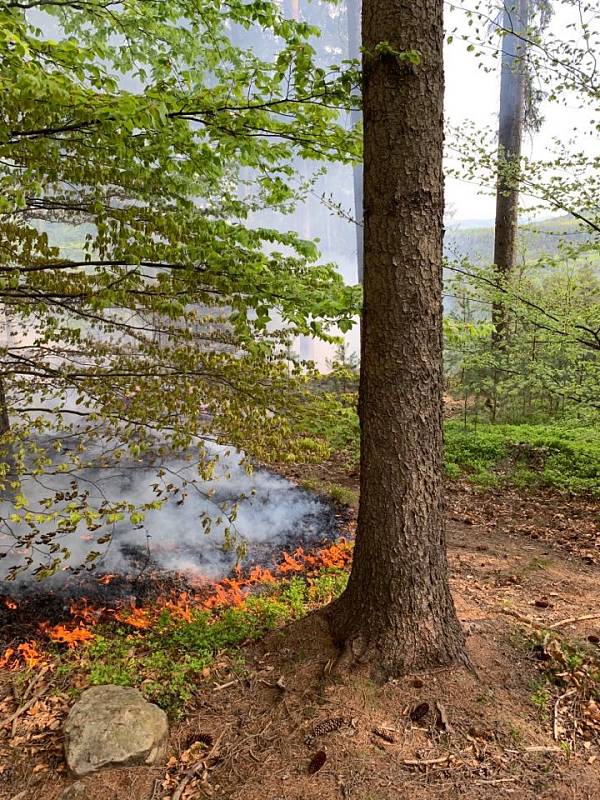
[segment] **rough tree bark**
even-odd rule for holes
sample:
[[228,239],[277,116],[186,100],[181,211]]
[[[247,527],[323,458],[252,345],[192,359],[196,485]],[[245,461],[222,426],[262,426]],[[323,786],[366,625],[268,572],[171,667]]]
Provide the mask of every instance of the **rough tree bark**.
[[[341,662],[365,662],[382,677],[399,675],[416,669],[467,661],[464,640],[449,588],[444,528],[442,486],[442,273],[443,199],[442,153],[443,131],[443,0],[363,0],[363,45],[367,52],[363,57],[365,261],[360,396],[361,442],[361,494],[354,562],[347,590],[329,611],[332,635],[343,648]],[[395,56],[374,53],[379,43],[387,43],[397,51],[418,50],[422,59],[418,67],[399,62]]]
[[[364,245],[363,224],[363,164],[357,164],[353,170],[354,200],[356,228],[357,260],[357,276],[359,284],[363,282],[364,265],[363,256]],[[347,0],[348,50],[348,58],[353,59],[360,59],[361,33],[361,0]],[[352,110],[351,115],[351,123],[356,126],[360,121],[362,116],[360,110]]]
[[[494,261],[499,281],[504,282],[512,273],[515,265],[518,222],[518,206],[519,198],[518,179],[525,111],[527,77],[524,62],[527,47],[524,38],[528,28],[529,0],[509,0],[503,11],[502,27],[506,32],[502,40],[501,89],[500,95],[498,171],[495,226]],[[494,323],[493,343],[501,343],[505,336],[506,326],[505,308],[503,302],[496,302],[492,309],[492,319]]]

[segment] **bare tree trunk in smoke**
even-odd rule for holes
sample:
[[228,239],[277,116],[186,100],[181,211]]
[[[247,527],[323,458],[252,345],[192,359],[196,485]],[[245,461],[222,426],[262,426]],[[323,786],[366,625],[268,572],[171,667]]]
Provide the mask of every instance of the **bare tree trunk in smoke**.
[[[496,198],[494,261],[497,280],[502,285],[513,274],[516,258],[516,244],[518,227],[519,177],[522,137],[525,118],[526,89],[527,79],[525,66],[526,44],[525,40],[528,24],[529,0],[508,0],[504,7],[502,22],[503,35],[502,46],[500,106],[499,111],[498,172]],[[492,350],[500,354],[506,343],[507,329],[507,311],[503,298],[496,298],[492,307]],[[494,367],[491,395],[485,400],[495,423],[497,416],[499,370]]]
[[6,397],[6,394],[4,378],[0,375],[0,436],[6,434],[10,429],[10,422]]
[[[307,239],[311,239],[311,230],[310,207],[306,200],[299,209],[301,216],[301,235]],[[284,0],[284,13],[287,18],[292,19],[297,22],[301,20],[302,15],[301,11],[300,0]],[[299,354],[301,359],[306,360],[310,360],[314,358],[314,340],[309,337],[301,337],[299,343]],[[309,174],[309,169],[307,163],[302,161],[299,167],[299,171],[304,180],[308,180]]]
[[284,0],[284,13],[286,17],[298,21],[300,20],[300,0]]
[[[494,262],[499,282],[503,282],[512,274],[515,265],[519,191],[518,186],[522,138],[525,114],[527,76],[524,62],[527,48],[525,40],[528,26],[529,0],[513,0],[512,4],[504,5],[502,27],[507,33],[503,36],[499,120],[499,145],[495,229]],[[507,324],[504,303],[498,302],[493,305],[492,316],[494,324],[493,342],[498,345],[505,337]]]
[[[363,280],[364,264],[363,193],[363,164],[358,164],[353,169],[356,240],[357,250],[357,270],[358,282],[362,284]],[[348,58],[353,59],[360,59],[361,31],[361,0],[347,0],[348,48]],[[359,110],[352,110],[351,115],[351,122],[355,126],[360,122],[362,115]]]

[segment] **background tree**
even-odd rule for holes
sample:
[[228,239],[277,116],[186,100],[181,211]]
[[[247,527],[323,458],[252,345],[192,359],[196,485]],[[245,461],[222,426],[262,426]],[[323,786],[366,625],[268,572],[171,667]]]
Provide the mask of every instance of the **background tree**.
[[[463,320],[462,308],[454,307],[448,353],[457,348],[456,330],[462,325],[466,359],[457,358],[469,387],[465,394],[476,405],[482,395],[494,420],[534,419],[586,414],[595,403],[600,335],[597,277],[599,223],[597,202],[599,179],[597,155],[584,142],[600,127],[595,111],[599,94],[594,53],[600,41],[599,16],[591,5],[572,4],[571,0],[529,1],[528,26],[517,34],[514,22],[502,21],[502,50],[497,51],[495,5],[485,0],[459,8],[468,17],[470,32],[461,34],[485,70],[495,70],[495,63],[486,61],[490,54],[506,59],[507,40],[516,37],[522,47],[524,96],[518,91],[509,96],[524,98],[514,114],[524,120],[524,128],[538,132],[543,121],[540,115],[551,104],[590,108],[589,120],[573,130],[574,139],[564,142],[554,141],[541,156],[514,156],[511,163],[499,152],[497,131],[482,131],[465,123],[451,134],[450,152],[459,153],[460,166],[454,174],[480,185],[484,191],[498,193],[499,207],[506,209],[513,195],[511,235],[498,237],[507,227],[497,220],[495,254],[486,249],[487,264],[477,257],[474,243],[465,259],[448,258],[448,273],[459,277],[461,286],[449,284],[449,296],[462,295],[465,287],[473,315]],[[561,216],[517,227],[518,198],[532,219],[558,212]],[[480,332],[494,321],[490,343],[471,329],[474,323]],[[517,69],[502,71],[503,88],[516,80]],[[554,11],[560,14],[561,25],[552,23]],[[457,372],[452,372],[452,386],[456,387]],[[516,16],[520,3],[510,5]]]
[[[354,213],[356,232],[357,256],[357,275],[359,284],[363,282],[364,264],[363,201],[363,166],[361,162],[353,167]],[[348,34],[348,58],[360,60],[361,32],[361,10],[362,4],[361,0],[347,0],[346,7]],[[360,124],[362,117],[359,109],[354,109],[351,113],[352,124],[356,126]]]
[[359,408],[361,431],[360,509],[353,566],[347,589],[331,610],[331,629],[347,660],[365,662],[384,675],[397,675],[411,670],[466,660],[463,637],[449,589],[442,505],[442,286],[443,189],[442,166],[443,120],[443,0],[426,0],[420,3],[391,0],[363,1],[363,72],[365,239],[364,297]]
[[[528,32],[529,0],[518,0],[518,2],[505,4],[502,14],[503,35],[502,40],[501,75],[498,140],[498,177],[496,199],[494,260],[500,282],[512,273],[515,265],[519,199],[518,184],[518,170],[520,165],[522,140],[525,116],[527,82],[526,59],[526,40]],[[494,340],[499,343],[503,338],[505,323],[502,303],[493,306]]]

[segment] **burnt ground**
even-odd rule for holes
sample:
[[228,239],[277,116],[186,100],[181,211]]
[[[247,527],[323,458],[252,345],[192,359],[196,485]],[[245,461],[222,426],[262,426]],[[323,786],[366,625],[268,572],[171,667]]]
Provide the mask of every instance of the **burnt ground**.
[[[162,569],[159,562],[141,548],[133,548],[126,542],[120,549],[129,553],[128,572],[113,574],[94,569],[84,569],[62,572],[37,584],[32,582],[0,584],[0,655],[7,648],[36,637],[40,623],[55,625],[71,619],[70,607],[82,601],[86,604],[109,609],[121,606],[149,604],[159,598],[184,593],[198,597],[204,592],[210,594],[211,580],[194,568],[188,574]],[[305,515],[299,525],[270,540],[249,543],[239,571],[232,569],[228,551],[224,555],[222,577],[236,578],[247,573],[255,566],[270,568],[281,562],[284,553],[301,548],[307,552],[327,547],[344,535],[353,524],[354,511],[350,508],[337,506],[326,497],[317,512]],[[169,546],[184,560],[189,555],[193,562],[190,544],[169,542]],[[306,493],[308,497],[314,497],[314,493]],[[206,539],[202,544],[206,549]]]
[[[572,754],[553,737],[555,697],[540,703],[541,665],[532,649],[532,627],[518,618],[530,618],[543,627],[574,617],[600,614],[600,511],[597,504],[548,492],[525,496],[511,492],[483,493],[455,484],[448,491],[448,535],[453,589],[458,612],[468,634],[468,647],[479,677],[460,669],[421,673],[378,687],[360,674],[341,680],[328,673],[336,654],[323,619],[316,614],[272,634],[246,651],[246,669],[242,677],[224,662],[208,684],[198,688],[197,699],[186,720],[172,727],[170,768],[109,771],[87,778],[80,800],[141,800],[211,798],[218,800],[344,800],[440,800],[444,799],[591,800],[600,796],[600,739],[576,739]],[[17,709],[10,696],[10,675],[4,675],[4,739],[0,739],[0,799],[5,800],[55,800],[70,782],[61,759],[61,721],[71,699],[59,694],[53,702],[51,683],[40,713],[10,719]],[[600,618],[560,626],[564,638],[598,649]],[[189,764],[204,764],[192,777]],[[428,709],[419,720],[414,708]]]

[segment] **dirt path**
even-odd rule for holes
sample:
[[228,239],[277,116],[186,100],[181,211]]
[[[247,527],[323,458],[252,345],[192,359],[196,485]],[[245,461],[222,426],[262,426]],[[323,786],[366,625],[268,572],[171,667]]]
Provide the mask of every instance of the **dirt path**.
[[[249,657],[249,684],[232,688],[228,696],[210,697],[186,732],[228,730],[222,749],[223,760],[209,777],[217,796],[237,800],[294,800],[352,798],[359,800],[440,800],[444,798],[491,799],[510,796],[523,800],[591,800],[600,796],[600,753],[596,745],[580,746],[572,758],[552,738],[552,702],[541,708],[541,675],[531,651],[530,630],[504,611],[534,618],[544,627],[568,618],[600,612],[599,593],[600,570],[543,543],[515,534],[503,534],[496,525],[468,524],[449,519],[449,548],[456,605],[469,635],[469,650],[479,676],[456,670],[414,676],[379,687],[359,675],[341,682],[326,674],[335,654],[324,621],[317,615],[270,637]],[[600,630],[600,618],[562,628],[569,636],[584,640]],[[308,775],[312,758],[324,752],[326,761],[316,774]],[[310,733],[326,722],[340,727],[310,739]],[[410,712],[426,703],[429,709],[420,720],[411,720]]]

